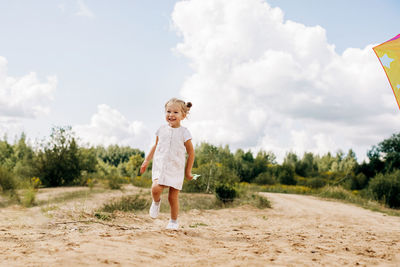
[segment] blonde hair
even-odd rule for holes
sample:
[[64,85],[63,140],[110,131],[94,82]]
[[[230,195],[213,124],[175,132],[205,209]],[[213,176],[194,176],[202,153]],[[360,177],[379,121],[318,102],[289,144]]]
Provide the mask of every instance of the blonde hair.
[[190,108],[192,107],[192,103],[191,102],[187,102],[187,103],[182,100],[175,98],[171,98],[171,99],[167,101],[165,105],[165,109],[166,109],[168,105],[177,104],[180,108],[185,117],[189,114]]

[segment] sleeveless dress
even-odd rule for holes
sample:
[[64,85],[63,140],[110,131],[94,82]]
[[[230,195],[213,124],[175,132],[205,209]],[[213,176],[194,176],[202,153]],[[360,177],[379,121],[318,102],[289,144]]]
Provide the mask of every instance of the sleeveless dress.
[[157,130],[156,135],[158,138],[158,142],[153,159],[152,172],[152,180],[158,179],[158,184],[172,187],[181,191],[185,174],[186,149],[184,143],[192,138],[188,129],[181,126],[178,128],[173,128],[168,125],[163,125]]

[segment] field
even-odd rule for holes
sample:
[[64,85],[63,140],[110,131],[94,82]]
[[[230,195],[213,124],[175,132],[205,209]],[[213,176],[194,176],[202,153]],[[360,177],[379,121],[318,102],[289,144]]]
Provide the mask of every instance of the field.
[[271,200],[272,208],[261,209],[248,205],[231,208],[222,208],[209,210],[185,208],[183,202],[179,219],[181,227],[179,231],[169,231],[164,229],[169,218],[167,201],[164,194],[162,214],[155,221],[149,217],[146,210],[131,212],[116,211],[109,217],[97,211],[106,203],[125,195],[139,194],[146,195],[149,191],[131,186],[126,186],[123,191],[117,190],[93,189],[82,187],[40,189],[36,196],[37,207],[25,208],[15,205],[0,208],[0,266],[244,266],[328,266],[359,265],[400,266],[400,218],[360,208],[353,205],[330,201],[308,196],[271,193],[259,193]]

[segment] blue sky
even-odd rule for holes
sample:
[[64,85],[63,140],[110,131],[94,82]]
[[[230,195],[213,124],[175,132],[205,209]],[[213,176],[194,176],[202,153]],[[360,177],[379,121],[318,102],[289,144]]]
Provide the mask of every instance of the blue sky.
[[[367,46],[385,41],[400,33],[399,23],[394,19],[400,12],[399,1],[345,0],[327,1],[254,0],[244,1],[205,0],[177,1],[101,1],[97,0],[61,1],[0,1],[0,81],[0,134],[8,134],[10,138],[24,130],[31,139],[48,136],[53,125],[70,125],[85,142],[105,144],[117,143],[147,150],[154,138],[154,132],[163,122],[163,105],[170,97],[177,96],[193,102],[192,118],[186,122],[193,134],[195,142],[207,141],[219,145],[229,144],[233,148],[272,150],[281,159],[287,151],[324,153],[353,148],[359,159],[363,159],[368,148],[394,133],[398,128],[399,111],[392,92],[377,59],[373,59]],[[298,78],[296,73],[273,73],[274,63],[286,59],[295,59],[286,68],[296,70],[308,69]],[[373,84],[364,91],[370,93],[377,84],[382,92],[382,101],[373,102],[376,95],[363,92],[357,85]],[[373,75],[358,76],[354,69],[366,65],[370,66]],[[289,39],[290,34],[309,34],[310,43]],[[348,62],[347,57],[355,58],[358,64],[340,71],[339,62]],[[303,46],[319,53],[305,56],[298,48]],[[252,29],[262,30],[261,39],[265,44],[257,44],[257,35]],[[299,93],[299,97],[286,101],[281,95]],[[312,77],[314,67],[324,78]],[[343,54],[348,48],[354,48],[347,56]],[[287,20],[294,21],[296,25],[288,25]],[[242,52],[252,46],[252,52]],[[344,91],[334,91],[344,85]],[[281,35],[279,31],[283,26],[285,33]],[[368,111],[371,102],[375,106]],[[217,29],[228,29],[221,33]],[[355,88],[354,94],[347,93]],[[314,56],[317,63],[311,63]],[[242,41],[245,35],[248,41]]]

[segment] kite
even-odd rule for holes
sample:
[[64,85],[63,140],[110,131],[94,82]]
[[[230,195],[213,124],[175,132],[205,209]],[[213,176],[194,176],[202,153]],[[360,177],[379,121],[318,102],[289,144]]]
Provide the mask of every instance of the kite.
[[377,46],[373,47],[373,49],[379,60],[385,72],[391,86],[396,99],[397,103],[400,109],[400,34],[393,38]]

